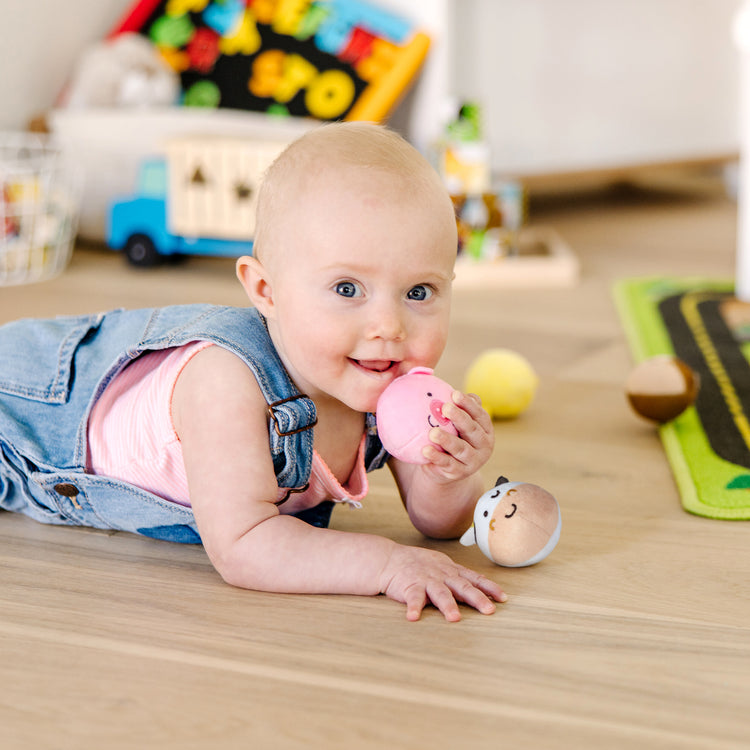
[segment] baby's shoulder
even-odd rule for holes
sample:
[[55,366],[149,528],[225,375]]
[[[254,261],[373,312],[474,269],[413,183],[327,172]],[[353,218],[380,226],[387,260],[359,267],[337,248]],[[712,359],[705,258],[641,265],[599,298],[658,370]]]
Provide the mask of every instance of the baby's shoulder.
[[187,411],[206,410],[215,413],[222,413],[228,417],[242,413],[247,416],[248,411],[262,413],[265,420],[266,403],[253,372],[239,356],[218,345],[212,345],[198,351],[185,365],[176,381],[172,401],[173,415],[176,427],[181,415]]
[[240,356],[225,348],[214,344],[201,349],[192,357],[185,367],[181,375],[192,381],[198,386],[204,389],[213,385],[237,386],[246,385],[254,386],[254,390],[262,397],[257,381],[251,369]]

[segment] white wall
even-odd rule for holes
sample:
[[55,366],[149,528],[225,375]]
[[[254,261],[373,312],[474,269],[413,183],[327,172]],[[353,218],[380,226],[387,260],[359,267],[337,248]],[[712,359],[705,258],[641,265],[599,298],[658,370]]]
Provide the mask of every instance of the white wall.
[[737,148],[737,112],[738,56],[731,37],[732,19],[742,0],[456,0],[455,89],[464,96],[477,97],[484,105],[495,170],[520,174],[588,169],[722,155]]
[[0,130],[23,129],[31,117],[43,112],[51,106],[64,84],[82,49],[103,37],[113,27],[130,4],[132,0],[0,0]]

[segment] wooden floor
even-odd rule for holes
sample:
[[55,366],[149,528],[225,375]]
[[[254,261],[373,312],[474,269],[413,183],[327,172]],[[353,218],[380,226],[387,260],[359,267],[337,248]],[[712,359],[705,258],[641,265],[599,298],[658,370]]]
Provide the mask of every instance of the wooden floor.
[[[484,474],[489,486],[499,474],[544,485],[558,497],[563,511],[563,536],[553,555],[535,568],[510,570],[493,566],[476,550],[452,542],[433,545],[502,582],[511,599],[489,618],[467,610],[461,623],[449,625],[432,609],[417,623],[406,622],[403,607],[383,598],[272,595],[236,590],[221,582],[200,547],[172,545],[133,536],[44,526],[7,513],[0,514],[0,748],[21,748],[517,748],[748,748],[750,739],[750,525],[697,518],[683,511],[656,431],[630,413],[621,386],[632,364],[612,301],[611,283],[622,276],[658,274],[733,274],[736,206],[712,183],[692,182],[548,196],[531,202],[532,221],[554,227],[576,251],[582,263],[582,281],[572,289],[457,291],[451,342],[438,374],[459,385],[470,360],[485,348],[504,345],[527,355],[542,378],[537,400],[520,420],[496,424],[496,451]],[[105,250],[81,248],[65,275],[49,283],[0,289],[0,319],[196,301],[243,304],[230,261],[195,259],[180,266],[139,273]],[[428,543],[410,528],[387,472],[378,472],[364,510],[337,510],[332,524],[346,530],[373,530],[403,542]]]

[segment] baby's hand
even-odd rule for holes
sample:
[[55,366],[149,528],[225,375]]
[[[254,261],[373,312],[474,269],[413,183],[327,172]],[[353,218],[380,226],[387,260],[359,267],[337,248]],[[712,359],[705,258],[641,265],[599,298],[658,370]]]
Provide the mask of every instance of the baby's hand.
[[483,614],[491,614],[496,610],[493,601],[506,602],[507,596],[497,584],[476,572],[457,564],[441,552],[415,547],[396,545],[381,575],[381,592],[392,599],[406,604],[408,620],[417,621],[429,601],[443,614],[446,620],[453,622],[461,620],[458,601],[473,607]]
[[423,449],[423,455],[430,461],[422,467],[438,481],[450,482],[463,479],[477,472],[487,461],[491,455],[494,445],[494,431],[491,418],[483,408],[478,396],[455,390],[452,394],[452,401],[443,405],[442,415],[452,421],[459,435],[454,435],[437,427],[432,429],[429,434],[430,440],[441,447],[442,452],[433,446],[428,446]]

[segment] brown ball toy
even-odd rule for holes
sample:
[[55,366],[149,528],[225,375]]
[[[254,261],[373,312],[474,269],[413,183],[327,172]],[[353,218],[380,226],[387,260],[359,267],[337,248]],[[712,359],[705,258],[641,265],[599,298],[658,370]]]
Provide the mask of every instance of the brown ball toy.
[[682,360],[672,355],[658,355],[640,363],[632,370],[626,382],[625,390],[631,406],[636,413],[646,419],[663,424],[675,418],[695,401],[699,388],[699,376]]

